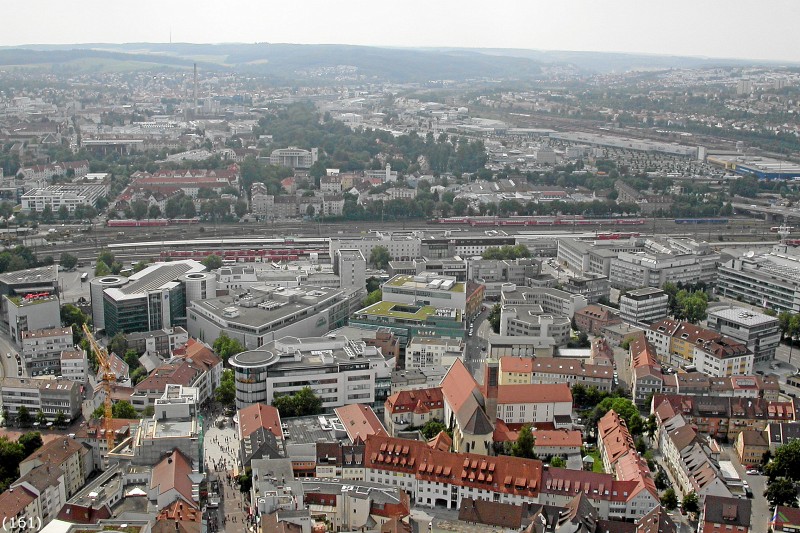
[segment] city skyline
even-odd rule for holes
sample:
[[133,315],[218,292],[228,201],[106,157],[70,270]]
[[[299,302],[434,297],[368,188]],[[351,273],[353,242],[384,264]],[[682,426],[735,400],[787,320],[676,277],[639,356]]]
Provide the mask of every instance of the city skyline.
[[[95,0],[82,1],[78,10],[73,3],[54,4],[43,0],[34,1],[6,6],[7,20],[32,21],[36,24],[11,24],[0,38],[0,45],[107,43],[204,43],[259,42],[312,44],[342,44],[406,48],[449,47],[604,52],[800,62],[800,51],[793,41],[793,23],[800,15],[800,4],[787,0],[772,0],[765,3],[746,0],[695,2],[679,0],[663,5],[650,5],[645,11],[634,0],[617,0],[611,5],[584,0],[569,0],[555,4],[534,2],[523,5],[508,0],[493,4],[491,14],[474,3],[408,1],[400,5],[376,5],[360,0],[348,0],[334,4],[317,0],[297,2],[277,9],[243,0],[228,2],[224,9],[210,4],[195,5],[183,0],[161,3],[143,0],[137,10],[120,13]],[[768,31],[770,39],[757,38],[762,31]],[[86,16],[91,12],[91,25],[86,25]]]

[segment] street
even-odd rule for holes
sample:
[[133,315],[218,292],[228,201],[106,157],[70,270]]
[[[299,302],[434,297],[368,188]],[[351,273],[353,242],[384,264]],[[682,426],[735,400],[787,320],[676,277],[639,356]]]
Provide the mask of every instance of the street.
[[248,504],[245,497],[240,491],[234,476],[240,474],[238,433],[230,418],[226,417],[227,423],[225,427],[219,428],[215,425],[214,414],[208,413],[205,418],[206,426],[203,447],[206,470],[208,481],[217,479],[221,488],[219,509],[208,509],[210,520],[216,527],[211,526],[209,531],[242,532],[247,531]]

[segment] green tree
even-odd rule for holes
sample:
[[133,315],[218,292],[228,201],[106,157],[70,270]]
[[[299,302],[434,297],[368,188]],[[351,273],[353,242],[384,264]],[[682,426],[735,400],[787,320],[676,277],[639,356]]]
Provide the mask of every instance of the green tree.
[[376,246],[371,250],[369,262],[376,268],[379,269],[385,269],[388,265],[388,264],[392,259],[388,249],[383,246]]
[[690,513],[695,513],[699,512],[699,500],[697,494],[693,491],[685,495],[682,501],[682,508],[685,512]]
[[562,457],[558,456],[554,456],[550,461],[550,466],[554,468],[566,468],[567,464],[567,463]]
[[524,424],[519,431],[518,436],[511,448],[511,456],[533,459],[537,458],[534,448],[535,444],[535,439],[530,424]]
[[68,421],[67,420],[65,413],[62,411],[58,411],[54,420],[54,425],[57,427],[62,428],[66,427]]
[[237,479],[238,485],[239,483],[239,488],[242,493],[249,493],[252,487],[252,480],[250,471],[246,470],[239,475]]
[[501,304],[495,304],[488,315],[487,319],[493,329],[494,333],[498,334],[500,333],[501,311],[502,307]]
[[700,291],[688,292],[682,289],[676,296],[678,309],[676,317],[684,319],[693,324],[705,319],[707,317],[708,295],[705,291]]
[[134,219],[140,220],[146,217],[148,212],[148,203],[143,200],[135,200],[131,205],[131,209]]
[[226,407],[231,407],[235,405],[236,392],[234,374],[231,369],[225,369],[223,372],[220,385],[215,391],[215,400]]
[[54,220],[54,216],[51,205],[46,205],[43,210],[41,216],[42,221],[46,223],[52,223]]
[[95,276],[106,276],[112,274],[111,268],[106,263],[101,261],[97,261],[94,273]]
[[60,268],[62,268],[66,270],[70,270],[76,267],[78,260],[76,256],[71,254],[67,252],[63,252],[60,257],[59,264]]
[[378,289],[368,294],[363,301],[363,307],[367,307],[379,302],[382,301],[382,290]]
[[783,506],[796,508],[798,507],[797,490],[795,482],[788,478],[784,477],[779,477],[770,481],[764,493],[764,495],[770,503],[771,507]]
[[36,431],[34,432],[27,432],[20,436],[17,441],[24,449],[24,458],[29,456],[43,445],[43,441],[40,432]]
[[421,432],[423,436],[427,439],[431,439],[437,436],[441,432],[443,431],[447,432],[447,426],[441,422],[435,419],[431,419],[421,428]]
[[90,317],[73,304],[66,304],[61,307],[61,318],[62,324],[66,327],[71,327],[73,334],[73,344],[78,345],[82,337],[82,325],[90,322]]
[[161,211],[160,207],[156,204],[154,204],[149,206],[147,214],[148,218],[152,219],[156,219],[161,217]]
[[149,418],[153,417],[155,411],[154,410],[154,406],[152,405],[147,405],[143,411],[142,416],[145,418]]
[[223,333],[217,338],[213,344],[213,349],[225,362],[232,356],[245,351],[245,347],[237,340],[229,337]]
[[30,413],[26,406],[23,405],[19,408],[17,416],[17,422],[19,427],[29,427],[32,422],[32,418]]
[[9,440],[6,436],[0,436],[0,491],[5,491],[11,483],[19,477],[19,463],[26,457],[23,445],[17,442]]
[[368,294],[380,289],[381,287],[381,279],[372,276],[366,279],[366,289]]
[[795,482],[800,480],[800,439],[796,439],[778,447],[774,453],[772,459],[766,466],[764,472],[771,480],[781,477],[787,478]]
[[124,333],[120,332],[112,337],[108,344],[108,349],[109,353],[113,353],[117,355],[122,358],[125,357],[128,347],[128,342],[126,337]]
[[139,417],[134,407],[127,401],[121,400],[122,401],[115,402],[112,407],[112,414],[113,418],[124,419],[138,419]]
[[132,372],[138,369],[141,365],[139,358],[140,354],[134,349],[128,348],[124,354],[123,359],[129,367],[129,370]]
[[661,503],[667,510],[672,511],[677,507],[678,503],[678,499],[674,489],[669,486],[661,497]]
[[38,409],[36,415],[36,422],[41,425],[45,425],[47,422],[47,418],[45,414],[42,409]]
[[57,212],[59,220],[63,221],[67,221],[69,219],[70,215],[68,208],[64,205],[62,205],[58,210],[58,212]]
[[635,436],[640,435],[644,428],[642,418],[636,406],[630,399],[622,397],[607,397],[598,404],[593,411],[591,417],[591,425],[596,426],[597,422],[609,411],[614,410],[620,417],[624,419],[631,434]]
[[98,254],[97,261],[98,263],[102,262],[110,266],[115,262],[115,257],[112,252],[107,250],[103,250]]
[[215,254],[211,254],[203,259],[201,262],[209,271],[219,269],[222,265],[222,260],[220,256]]
[[669,485],[670,481],[666,473],[662,470],[658,470],[654,477],[654,482],[658,491],[666,489]]
[[279,410],[281,417],[304,416],[319,414],[322,410],[322,400],[314,393],[310,387],[305,387],[298,391],[292,394],[287,394],[278,396],[273,399],[273,406]]

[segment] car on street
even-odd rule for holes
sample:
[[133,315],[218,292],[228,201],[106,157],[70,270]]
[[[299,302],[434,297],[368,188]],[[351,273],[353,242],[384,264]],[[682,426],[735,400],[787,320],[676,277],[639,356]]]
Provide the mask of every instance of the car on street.
[[751,475],[761,475],[761,472],[757,469],[748,469],[746,472],[746,474]]

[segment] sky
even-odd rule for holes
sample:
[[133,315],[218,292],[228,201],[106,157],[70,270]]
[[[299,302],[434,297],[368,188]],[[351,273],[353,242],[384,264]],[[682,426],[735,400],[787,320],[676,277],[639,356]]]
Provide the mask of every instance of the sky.
[[800,42],[795,29],[800,16],[800,0],[474,0],[294,0],[287,2],[272,0],[143,0],[123,2],[112,0],[27,0],[3,3],[3,30],[0,34],[0,45],[153,42],[172,42],[211,43],[229,42],[316,43],[409,47],[518,48],[544,50],[604,51],[800,62]]

